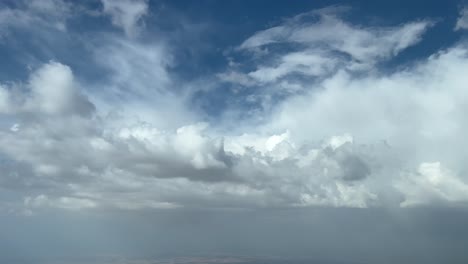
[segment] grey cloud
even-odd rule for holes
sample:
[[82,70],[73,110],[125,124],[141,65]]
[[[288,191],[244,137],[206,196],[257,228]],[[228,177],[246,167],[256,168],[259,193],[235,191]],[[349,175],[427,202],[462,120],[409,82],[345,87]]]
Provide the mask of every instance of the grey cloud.
[[346,145],[341,146],[335,150],[333,150],[329,147],[324,151],[325,155],[335,159],[339,166],[339,172],[337,173],[337,177],[346,181],[354,181],[361,180],[372,174],[371,173],[371,169],[367,163],[363,159],[359,154],[354,152],[352,146],[350,149],[347,143]]
[[343,168],[343,176],[342,176],[344,180],[354,181],[355,180],[360,180],[368,176],[371,172],[368,166],[359,158],[354,156],[350,156],[345,158],[340,162]]

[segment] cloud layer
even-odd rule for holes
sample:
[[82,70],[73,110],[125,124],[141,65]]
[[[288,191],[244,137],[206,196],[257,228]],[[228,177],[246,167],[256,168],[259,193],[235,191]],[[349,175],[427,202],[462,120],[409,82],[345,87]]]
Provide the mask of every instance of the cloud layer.
[[[103,1],[100,15],[107,16],[113,26],[123,29],[125,35],[113,34],[93,38],[89,43],[96,69],[103,69],[103,78],[95,82],[80,79],[80,73],[57,60],[45,61],[30,71],[27,80],[0,82],[0,165],[2,169],[1,188],[7,190],[1,205],[6,211],[27,214],[50,209],[73,210],[179,208],[272,208],[295,207],[400,207],[465,204],[468,200],[468,181],[464,159],[467,147],[463,140],[466,128],[468,50],[463,42],[389,72],[383,65],[419,42],[434,23],[428,19],[386,27],[356,25],[344,19],[347,9],[333,7],[309,12],[287,19],[279,25],[254,33],[228,52],[234,57],[250,56],[249,60],[235,60],[214,76],[192,83],[175,75],[171,69],[177,66],[168,40],[147,41],[137,36],[145,30],[140,26],[148,10],[148,1]],[[196,105],[195,95],[223,93],[222,89],[230,89],[243,104],[228,106],[221,110],[221,121],[214,121]],[[36,14],[36,11],[1,10],[0,19],[7,14]],[[56,11],[61,1],[52,1]],[[215,99],[206,96],[205,100],[213,104]],[[459,19],[456,29],[463,28]],[[50,10],[41,5],[41,12]],[[14,30],[16,23],[7,29]]]

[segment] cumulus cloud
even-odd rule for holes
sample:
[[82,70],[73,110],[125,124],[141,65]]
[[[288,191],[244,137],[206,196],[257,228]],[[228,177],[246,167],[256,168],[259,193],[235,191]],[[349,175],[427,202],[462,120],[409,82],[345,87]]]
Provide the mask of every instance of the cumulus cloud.
[[11,114],[18,114],[22,113],[35,114],[41,113],[48,115],[62,115],[75,114],[89,116],[94,112],[94,106],[84,95],[80,93],[70,68],[54,61],[44,65],[35,72],[34,72],[25,88],[20,85],[15,85],[11,87],[4,86],[0,87],[0,113]]
[[396,184],[397,188],[402,192],[406,199],[400,205],[404,207],[426,204],[429,202],[441,203],[458,202],[466,202],[468,199],[468,184],[451,171],[443,167],[440,162],[435,162],[429,163],[421,163],[417,171],[403,176]]
[[[443,173],[437,186],[414,188],[415,181],[407,187],[408,182],[399,183],[394,198],[400,192],[409,196],[400,205],[405,206],[412,204],[426,204],[434,201],[433,197],[446,201],[467,201],[463,196],[454,197],[445,194],[446,190],[438,190],[439,186],[456,186],[448,182],[467,182],[463,173],[466,169],[462,162],[457,161],[464,151],[464,146],[455,152],[453,146],[458,145],[456,138],[461,138],[466,127],[461,117],[466,108],[463,101],[466,96],[463,86],[465,81],[461,70],[467,67],[466,63],[467,53],[465,46],[461,45],[434,55],[425,61],[399,72],[385,76],[369,74],[364,77],[356,77],[348,73],[341,72],[321,83],[321,89],[311,91],[305,95],[295,96],[285,101],[275,115],[272,127],[289,129],[296,140],[306,140],[312,138],[321,138],[344,130],[364,142],[385,142],[389,149],[384,148],[372,154],[379,169],[372,168],[368,170],[363,166],[357,165],[358,170],[376,180],[377,185],[383,186],[389,184],[385,178],[394,178],[409,171],[413,178],[425,178],[429,170],[417,173],[434,159],[442,167],[450,165],[452,173]],[[421,179],[418,183],[424,185],[426,181]],[[381,193],[380,199],[387,194]],[[346,175],[353,175],[350,170]],[[430,192],[439,193],[435,195]]]
[[142,17],[148,13],[148,0],[102,0],[103,8],[103,12],[111,17],[112,24],[124,30],[125,33],[129,36],[135,36],[138,32],[138,26],[141,21]]
[[[0,133],[1,188],[14,189],[7,206],[22,208],[27,214],[46,209],[86,210],[104,208],[139,209],[193,207],[200,208],[255,208],[320,206],[347,207],[415,206],[436,203],[468,203],[464,159],[467,147],[463,140],[467,126],[463,116],[466,111],[468,52],[465,44],[461,43],[392,72],[380,71],[378,63],[391,58],[419,41],[432,22],[418,21],[391,27],[363,27],[344,21],[336,9],[325,9],[297,16],[276,27],[261,31],[246,39],[235,52],[264,52],[252,58],[253,67],[233,66],[218,74],[212,86],[222,86],[218,80],[251,87],[252,93],[242,99],[270,105],[269,112],[256,112],[264,117],[260,123],[249,116],[240,121],[227,115],[222,122],[210,121],[200,112],[192,111],[195,92],[183,90],[194,87],[176,79],[170,70],[173,58],[164,42],[144,43],[132,38],[104,37],[91,43],[95,62],[106,70],[106,75],[97,83],[82,82],[71,67],[53,60],[33,70],[25,82],[5,82],[0,84],[0,111],[2,122]],[[104,11],[111,15],[113,23],[132,35],[141,18],[147,11],[147,2],[121,1],[104,1]],[[270,49],[272,45],[291,45],[297,49]],[[276,98],[272,95],[288,89],[287,96]],[[247,112],[245,105],[239,105],[237,112]]]

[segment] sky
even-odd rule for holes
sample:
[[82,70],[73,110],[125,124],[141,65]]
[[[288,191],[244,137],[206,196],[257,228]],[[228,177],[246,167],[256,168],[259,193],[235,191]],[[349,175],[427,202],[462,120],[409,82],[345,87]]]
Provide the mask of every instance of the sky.
[[468,123],[468,1],[309,1],[121,0],[1,0],[0,5],[0,248],[0,259],[39,259],[57,257],[121,256],[140,257],[221,254],[257,256],[306,257],[348,263],[466,263],[468,259],[468,174],[468,143],[465,139]]

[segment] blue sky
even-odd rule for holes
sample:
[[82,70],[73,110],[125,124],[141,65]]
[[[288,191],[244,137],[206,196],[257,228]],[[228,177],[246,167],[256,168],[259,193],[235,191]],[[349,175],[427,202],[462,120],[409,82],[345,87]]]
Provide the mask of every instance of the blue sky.
[[[467,208],[468,196],[466,121],[468,90],[468,4],[462,1],[256,1],[36,0],[34,1],[0,1],[0,215],[5,216],[6,227],[0,229],[8,239],[0,240],[0,244],[11,245],[14,251],[48,255],[60,240],[68,241],[68,249],[76,247],[64,233],[67,220],[84,226],[83,244],[94,239],[92,232],[116,215],[128,226],[132,223],[145,223],[145,215],[162,215],[155,228],[191,241],[187,234],[198,234],[196,229],[211,230],[206,224],[191,228],[179,219],[205,219],[203,212],[207,212],[215,227],[208,235],[225,234],[218,249],[207,239],[198,246],[194,241],[184,247],[193,251],[251,253],[251,248],[239,246],[243,238],[222,227],[228,222],[241,231],[248,226],[249,213],[257,214],[261,222],[276,219],[263,230],[257,222],[252,235],[267,255],[284,246],[260,238],[283,222],[319,232],[323,224],[328,243],[323,249],[331,248],[340,239],[331,229],[345,214],[356,220],[343,232],[357,238],[353,225],[363,228],[358,222],[375,223],[375,219],[387,219],[388,229],[378,229],[383,234],[397,233],[392,248],[400,250],[396,238],[408,236],[398,227],[417,228],[415,240],[407,245],[407,261],[421,240],[433,249],[448,242],[452,249],[441,253],[460,260],[460,237],[450,231],[444,238],[442,220],[416,225],[424,216],[424,209],[429,216],[447,210],[456,224]],[[56,238],[40,250],[30,250],[37,241],[25,239],[39,232],[44,224]],[[8,227],[17,221],[31,233],[17,237]],[[173,250],[161,240],[151,238],[139,240],[134,236],[135,241],[155,243],[168,252]],[[105,246],[97,242],[96,250],[113,252],[129,244]],[[284,210],[300,210],[300,219],[291,219]],[[319,216],[315,225],[305,224],[316,211]],[[135,233],[157,232],[144,225]],[[309,237],[302,240],[316,246],[321,243]],[[341,244],[341,253],[356,257]],[[386,254],[375,253],[368,260],[382,258]],[[370,243],[361,242],[369,247],[376,238],[368,234]],[[187,233],[178,233],[180,220]],[[276,238],[286,235],[279,231],[271,235]],[[407,222],[400,220],[407,212],[410,216]],[[297,252],[307,252],[297,243]],[[242,224],[229,221],[237,216]],[[93,220],[83,222],[86,214]],[[117,231],[119,224],[108,228]],[[286,255],[296,251],[284,249]]]
[[[178,83],[171,89],[182,89],[181,86],[204,81],[208,78],[229,71],[229,62],[238,63],[245,70],[254,69],[259,61],[251,60],[251,54],[235,50],[243,41],[256,32],[279,24],[291,17],[312,10],[332,6],[347,6],[350,10],[341,15],[348,22],[359,26],[382,27],[397,26],[409,21],[430,20],[434,23],[417,45],[413,45],[401,51],[398,55],[379,62],[380,71],[392,71],[426,57],[459,41],[463,36],[463,31],[453,31],[462,2],[450,5],[436,1],[424,1],[425,8],[420,8],[422,2],[411,3],[378,1],[371,3],[363,2],[354,3],[330,1],[296,1],[287,5],[280,2],[269,3],[260,1],[247,5],[232,0],[224,3],[213,1],[159,1],[146,3],[144,15],[131,26],[138,30],[138,34],[131,36],[131,41],[151,46],[156,43],[168,50],[170,63],[164,66],[166,73]],[[54,15],[41,23],[61,23],[67,30],[57,30],[56,25],[44,24],[35,28],[26,26],[3,29],[5,36],[1,44],[2,57],[4,61],[1,66],[0,78],[3,82],[20,81],[28,78],[28,72],[46,61],[55,60],[71,67],[81,81],[93,83],[104,82],[109,76],[109,69],[96,61],[96,57],[93,50],[106,45],[110,38],[125,35],[125,29],[112,24],[112,19],[99,14],[102,7],[98,1],[84,1],[69,8],[66,14]],[[203,120],[212,120],[218,122],[226,108],[232,105],[261,111],[268,110],[254,103],[246,103],[244,99],[253,92],[245,89],[240,91],[228,83],[209,83],[217,87],[206,92],[196,90],[187,103],[200,110]],[[5,1],[2,6],[11,10],[17,10],[27,8],[25,3],[14,1]],[[93,94],[98,88],[91,84],[82,86]],[[275,95],[274,100],[281,100],[285,95]],[[232,89],[241,94],[233,94]],[[47,15],[42,12],[38,17]],[[277,48],[289,48],[285,45]]]

